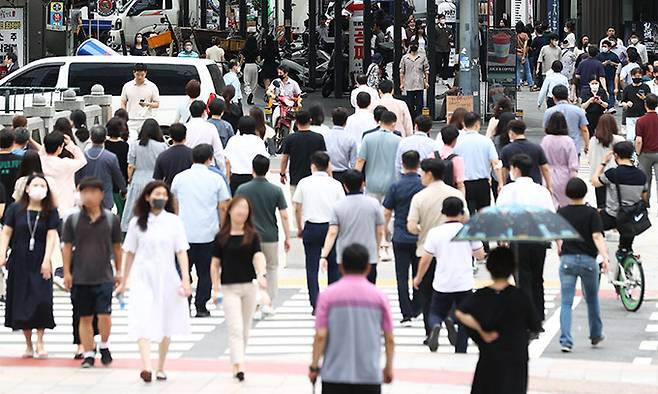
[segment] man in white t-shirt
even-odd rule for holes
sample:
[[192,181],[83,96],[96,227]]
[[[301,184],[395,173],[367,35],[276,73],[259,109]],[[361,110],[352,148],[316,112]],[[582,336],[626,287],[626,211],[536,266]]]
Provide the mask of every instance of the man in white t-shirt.
[[460,325],[458,331],[455,330],[455,321],[448,316],[451,310],[458,305],[471,294],[474,287],[474,280],[472,268],[472,257],[480,260],[484,258],[485,254],[482,242],[456,242],[452,240],[462,227],[465,213],[462,199],[455,197],[448,197],[443,201],[442,213],[448,219],[445,223],[430,230],[425,241],[423,254],[419,263],[418,271],[413,283],[415,288],[419,287],[432,259],[436,259],[436,264],[429,318],[429,323],[432,328],[427,343],[430,351],[435,352],[439,346],[438,341],[442,322],[445,322],[450,343],[455,346],[455,353],[466,353],[468,341],[468,335],[464,327]]

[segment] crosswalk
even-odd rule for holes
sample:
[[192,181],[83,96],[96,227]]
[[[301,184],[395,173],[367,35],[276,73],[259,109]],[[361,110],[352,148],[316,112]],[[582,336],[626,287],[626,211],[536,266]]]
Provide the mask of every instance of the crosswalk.
[[[72,308],[69,293],[55,289],[53,299],[53,310],[56,327],[52,330],[46,330],[45,338],[46,348],[50,357],[72,358],[77,346],[73,345],[72,326]],[[128,290],[125,294],[125,308],[121,309],[116,299],[113,299],[112,320],[112,329],[110,339],[110,348],[115,358],[138,359],[139,355],[136,340],[128,335],[128,322],[127,309],[130,303],[130,293]],[[190,334],[172,337],[170,348],[169,358],[179,358],[210,333],[224,323],[223,310],[212,310],[210,318],[198,319],[190,319],[191,323]],[[18,356],[23,354],[25,348],[23,335],[19,332],[13,332],[4,325],[5,305],[0,302],[0,354],[7,355],[12,354]],[[152,351],[152,356],[157,358],[157,348],[154,344]]]
[[[314,332],[314,318],[311,313],[307,290],[296,288],[282,303],[275,308],[275,314],[265,320],[255,320],[246,351],[247,355],[278,355],[311,354]],[[212,316],[208,318],[191,318],[191,334],[182,336],[173,336],[169,355],[171,359],[195,357],[193,347],[204,341],[218,343],[217,339],[228,336],[222,307],[208,306]],[[57,327],[53,330],[47,330],[45,339],[49,357],[64,358],[71,358],[76,347],[72,343],[72,309],[68,292],[54,290],[54,314]],[[403,327],[400,322],[401,317],[396,287],[379,287],[387,295],[393,315],[395,340],[397,352],[418,353],[428,352],[427,347],[422,344],[424,337],[423,323],[421,318],[414,320],[411,327]],[[114,357],[118,359],[138,359],[139,355],[135,339],[128,336],[128,323],[127,310],[130,304],[130,292],[125,292],[126,309],[121,310],[117,302],[113,299],[112,328],[110,347]],[[8,328],[0,326],[0,354],[20,356],[24,350],[23,335],[19,332],[13,332]],[[555,301],[559,289],[545,289],[546,313],[548,317],[557,306]],[[438,353],[453,353],[454,349],[448,342],[446,330],[441,330]],[[228,346],[217,347],[216,357],[221,358],[229,354]],[[479,351],[474,343],[469,342],[468,353],[475,354]],[[4,323],[5,304],[0,304],[0,322]],[[157,348],[153,345],[152,356],[157,357]]]

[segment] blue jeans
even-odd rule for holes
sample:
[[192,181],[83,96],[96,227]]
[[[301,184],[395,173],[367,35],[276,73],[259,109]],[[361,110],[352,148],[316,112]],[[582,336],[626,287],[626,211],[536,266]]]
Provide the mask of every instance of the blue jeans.
[[[307,283],[311,305],[314,311],[319,293],[319,285],[318,280],[320,255],[329,226],[329,223],[316,223],[306,222],[303,231],[303,241],[305,256]],[[336,260],[335,246],[328,257],[328,283],[331,284],[341,278]]]
[[561,285],[561,299],[560,322],[561,329],[560,344],[564,346],[573,346],[573,339],[571,335],[572,311],[573,301],[577,279],[580,277],[583,294],[587,305],[589,326],[590,330],[590,339],[597,338],[602,336],[602,321],[600,315],[600,308],[598,295],[599,285],[599,266],[595,258],[588,255],[562,255],[560,261],[560,266],[559,273]]
[[396,275],[399,303],[401,312],[404,319],[412,318],[420,314],[421,310],[420,297],[417,290],[413,288],[413,299],[410,299],[409,292],[409,270],[410,266],[414,278],[417,272],[419,259],[416,255],[417,243],[393,242],[393,249],[395,260]]
[[616,101],[616,97],[614,93],[614,78],[610,79],[606,79],[607,90],[608,98],[608,102],[609,106],[608,109],[613,109],[615,106]]
[[[532,72],[529,58],[528,57],[523,65],[521,61],[523,59],[517,55],[516,60],[516,82],[517,86],[522,86],[523,76],[527,82],[529,86],[533,86],[534,82],[532,75]],[[521,75],[524,74],[524,76]]]
[[[431,309],[429,315],[429,324],[431,328],[441,324],[451,314],[453,309],[457,308],[463,301],[467,297],[472,294],[472,290],[460,292],[443,293],[433,290],[431,301]],[[457,340],[455,346],[455,353],[466,353],[468,342],[468,334],[466,328],[460,324],[458,324]]]

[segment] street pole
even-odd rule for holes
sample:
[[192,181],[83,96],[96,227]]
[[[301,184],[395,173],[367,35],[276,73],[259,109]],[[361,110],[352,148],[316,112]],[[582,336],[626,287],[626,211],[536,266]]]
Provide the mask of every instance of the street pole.
[[335,1],[334,6],[334,39],[335,37],[333,54],[334,70],[334,92],[336,98],[342,98],[343,82],[343,40],[342,19],[343,21],[342,12],[342,1]]
[[371,62],[372,48],[372,31],[373,27],[372,10],[372,4],[371,0],[363,0],[364,8],[364,12],[363,10],[364,20],[364,52],[362,68],[362,73],[365,73],[369,66]]
[[308,63],[309,74],[308,88],[314,89],[315,86],[316,70],[317,42],[316,35],[317,13],[317,0],[309,0],[308,9],[309,18],[308,23],[308,35],[309,33],[308,42]]
[[265,37],[267,37],[269,33],[269,1],[267,0],[261,0],[261,27],[262,35],[261,39],[264,42]]
[[459,77],[459,85],[462,95],[469,96],[473,96],[473,111],[479,113],[480,109],[480,95],[479,66],[478,62],[479,54],[478,0],[467,0],[460,3],[459,12],[460,17],[459,32],[459,64],[460,68]]
[[200,20],[201,28],[206,29],[207,27],[207,18],[208,0],[200,0],[200,12],[201,10]]
[[290,44],[292,41],[292,29],[291,25],[292,15],[292,0],[283,0],[283,5],[284,27],[284,36],[286,44]]
[[245,39],[247,38],[247,7],[246,0],[240,0],[239,3],[239,32],[241,37]]
[[226,0],[220,0],[219,12],[219,16],[220,30],[225,32],[226,28]]
[[429,74],[427,94],[425,107],[429,108],[430,117],[435,120],[435,94],[437,66],[435,53],[436,31],[436,4],[435,0],[427,0],[427,30],[428,42],[426,51],[430,68]]
[[394,7],[394,54],[393,69],[394,92],[398,97],[401,93],[400,86],[400,63],[402,56],[402,31],[401,33],[402,25],[402,0],[395,0]]

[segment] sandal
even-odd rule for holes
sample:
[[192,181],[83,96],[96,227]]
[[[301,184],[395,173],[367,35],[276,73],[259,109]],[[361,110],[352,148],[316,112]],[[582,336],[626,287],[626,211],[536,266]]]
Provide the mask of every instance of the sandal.
[[32,347],[28,347],[23,354],[22,357],[23,358],[25,359],[34,358],[34,350]]
[[41,345],[37,344],[37,358],[43,359],[44,358],[48,358],[48,353],[45,349],[45,348],[42,343]]
[[149,383],[152,381],[152,373],[149,371],[144,370],[140,372],[140,377],[144,382]]
[[161,381],[166,381],[167,379],[167,377],[164,371],[157,371],[156,374],[156,380]]

